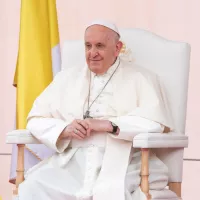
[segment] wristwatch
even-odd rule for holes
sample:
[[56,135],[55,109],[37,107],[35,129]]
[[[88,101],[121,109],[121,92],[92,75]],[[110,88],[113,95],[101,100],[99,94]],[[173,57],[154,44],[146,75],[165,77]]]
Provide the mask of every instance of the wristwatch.
[[115,123],[111,122],[110,122],[113,128],[112,132],[109,132],[115,135],[117,134],[118,127]]

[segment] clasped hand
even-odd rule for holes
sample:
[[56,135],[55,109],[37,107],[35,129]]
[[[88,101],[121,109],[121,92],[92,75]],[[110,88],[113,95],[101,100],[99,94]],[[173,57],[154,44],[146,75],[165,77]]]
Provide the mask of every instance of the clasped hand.
[[70,138],[68,139],[75,138],[81,140],[82,140],[86,137],[89,137],[91,134],[91,132],[111,132],[112,130],[112,126],[109,120],[100,120],[89,118],[86,119],[82,120],[76,119],[71,122],[62,132],[60,136],[60,139],[65,138]]

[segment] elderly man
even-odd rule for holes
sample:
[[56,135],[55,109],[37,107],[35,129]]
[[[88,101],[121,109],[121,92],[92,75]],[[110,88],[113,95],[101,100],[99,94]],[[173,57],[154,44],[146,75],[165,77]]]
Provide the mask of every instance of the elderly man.
[[[97,21],[90,24],[85,31],[85,51],[87,66],[68,67],[57,75],[54,80],[36,100],[30,113],[29,114],[27,127],[38,140],[56,151],[54,155],[48,159],[43,161],[28,171],[25,180],[19,187],[19,200],[37,199],[44,200],[69,200],[73,199],[116,200],[143,200],[142,191],[137,192],[138,197],[133,192],[138,189],[140,182],[140,167],[141,163],[140,159],[141,155],[139,150],[132,148],[132,140],[135,135],[142,132],[163,132],[167,128],[171,128],[171,123],[166,114],[166,106],[163,101],[156,75],[136,65],[131,61],[119,56],[123,44],[120,40],[120,35],[116,26],[107,22]],[[168,183],[167,167],[151,152],[150,161],[150,189],[163,189]]]

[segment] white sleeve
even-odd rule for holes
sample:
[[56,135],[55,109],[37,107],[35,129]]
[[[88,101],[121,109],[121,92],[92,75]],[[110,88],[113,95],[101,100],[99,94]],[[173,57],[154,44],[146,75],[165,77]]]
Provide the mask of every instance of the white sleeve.
[[122,117],[118,117],[110,119],[109,120],[113,122],[117,125],[119,126],[120,132],[118,136],[114,136],[112,133],[111,136],[113,137],[126,140],[132,141],[135,136],[136,135],[140,133],[162,133],[164,130],[164,126],[159,123],[156,122],[148,119],[137,116],[120,116]]
[[66,71],[62,71],[58,73],[54,79],[44,91],[37,97],[29,114],[27,118],[27,129],[42,143],[57,152],[62,153],[67,147],[70,141],[66,139],[57,141],[60,135],[64,129],[70,122],[71,121],[65,121],[59,114],[56,109],[52,105],[56,102],[58,97],[60,97],[62,90],[63,80],[65,80],[67,76],[67,72]]
[[173,127],[170,116],[166,108],[166,103],[164,100],[163,96],[165,93],[164,88],[161,88],[160,82],[158,77],[154,74],[147,74],[138,76],[137,85],[137,91],[138,103],[137,107],[129,111],[130,112],[121,116],[108,119],[116,124],[120,127],[120,132],[118,136],[112,136],[121,139],[132,141],[135,135],[142,133],[160,133],[164,132],[165,127],[170,129],[174,128]]
[[29,120],[27,124],[27,128],[40,142],[44,144],[48,147],[54,150],[59,153],[61,153],[66,149],[70,142],[70,140],[69,139],[65,139],[59,140],[58,139],[60,135],[64,129],[68,124],[62,120],[61,119],[51,118],[37,117],[36,117],[29,119]]

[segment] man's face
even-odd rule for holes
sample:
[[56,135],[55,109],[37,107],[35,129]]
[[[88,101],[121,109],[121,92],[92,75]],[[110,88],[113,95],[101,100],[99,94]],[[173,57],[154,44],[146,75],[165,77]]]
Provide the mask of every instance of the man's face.
[[121,42],[117,41],[117,34],[113,31],[109,29],[106,27],[99,25],[93,25],[86,30],[85,35],[85,45],[86,61],[90,70],[97,74],[104,74],[108,69],[115,61],[117,57],[118,56],[122,45]]

